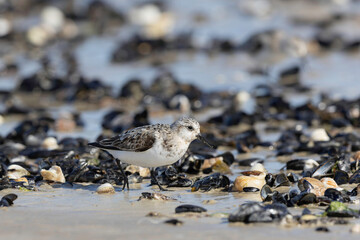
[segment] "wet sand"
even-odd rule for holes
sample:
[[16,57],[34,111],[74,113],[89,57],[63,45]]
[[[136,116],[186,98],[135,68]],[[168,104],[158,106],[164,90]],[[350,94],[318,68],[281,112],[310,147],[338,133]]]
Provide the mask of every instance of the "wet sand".
[[[277,224],[228,224],[226,214],[234,212],[239,204],[252,200],[260,200],[258,193],[222,193],[218,191],[212,191],[208,193],[193,193],[179,188],[165,193],[166,195],[177,199],[176,201],[144,200],[137,201],[142,192],[147,191],[152,192],[158,189],[150,187],[146,184],[131,184],[131,190],[122,192],[120,188],[116,188],[116,193],[111,195],[100,195],[95,192],[97,185],[84,185],[76,184],[73,188],[61,187],[57,184],[54,188],[44,185],[36,192],[27,192],[11,189],[0,191],[4,194],[12,192],[17,194],[18,198],[12,207],[0,209],[2,217],[0,228],[2,239],[138,239],[195,239],[199,238],[214,239],[237,239],[241,238],[252,239],[304,239],[308,237],[312,239],[356,239],[360,236],[349,232],[351,224],[343,226],[339,225],[328,227],[332,234],[315,232],[315,226],[309,227],[306,231],[300,226],[289,228],[282,227]],[[203,206],[209,211],[205,214],[175,214],[174,210],[178,205],[187,203]],[[185,223],[179,226],[168,225],[162,222],[175,217]],[[162,217],[146,217],[149,212],[159,212]],[[300,214],[303,208],[298,207],[289,210],[295,214]],[[215,199],[216,203],[211,205],[203,204],[204,200]],[[321,214],[324,210],[318,207],[310,210],[314,213]],[[360,220],[352,220],[351,223],[360,223]]]

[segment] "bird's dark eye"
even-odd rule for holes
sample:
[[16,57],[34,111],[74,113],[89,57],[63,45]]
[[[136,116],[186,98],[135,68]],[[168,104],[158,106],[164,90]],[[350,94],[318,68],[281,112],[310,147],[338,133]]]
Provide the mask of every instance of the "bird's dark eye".
[[188,130],[192,131],[193,130],[195,129],[191,126],[187,126]]

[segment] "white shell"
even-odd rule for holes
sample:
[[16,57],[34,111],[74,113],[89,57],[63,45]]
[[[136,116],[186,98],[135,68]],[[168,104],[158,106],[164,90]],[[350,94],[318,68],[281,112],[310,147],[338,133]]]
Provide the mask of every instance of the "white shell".
[[322,128],[317,128],[319,129],[315,129],[311,134],[311,140],[314,141],[329,141],[330,139],[328,135],[324,129]]
[[105,183],[101,185],[97,188],[96,192],[99,194],[111,194],[115,193],[115,190],[113,186],[109,183]]
[[264,165],[260,163],[257,163],[251,167],[250,171],[259,171],[264,173],[268,172],[267,171],[264,166]]
[[65,183],[65,178],[62,171],[60,167],[55,165],[56,166],[52,166],[49,170],[46,170],[42,169],[40,173],[44,180],[52,181],[56,182]]
[[48,137],[44,139],[41,145],[44,148],[48,150],[53,150],[58,149],[59,146],[58,145],[56,138],[52,137]]
[[8,172],[7,175],[9,179],[16,179],[20,178],[24,176],[29,176],[30,174],[26,169],[18,165],[14,164],[12,165],[10,165],[7,169]]

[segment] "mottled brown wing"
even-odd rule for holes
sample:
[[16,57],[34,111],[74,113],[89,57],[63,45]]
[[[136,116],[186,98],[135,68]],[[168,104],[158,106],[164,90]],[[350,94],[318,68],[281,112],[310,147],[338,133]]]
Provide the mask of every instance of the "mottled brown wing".
[[109,149],[127,151],[131,151],[140,152],[145,151],[152,147],[155,141],[154,131],[149,131],[149,127],[141,127],[129,130],[117,136],[99,141],[99,145],[105,149]]

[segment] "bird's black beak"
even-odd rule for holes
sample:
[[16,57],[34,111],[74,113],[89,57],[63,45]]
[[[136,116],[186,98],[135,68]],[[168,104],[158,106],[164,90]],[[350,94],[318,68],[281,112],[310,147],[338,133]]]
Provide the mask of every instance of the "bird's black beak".
[[209,147],[214,148],[216,148],[208,142],[201,134],[198,134],[197,137],[197,139],[209,146]]

